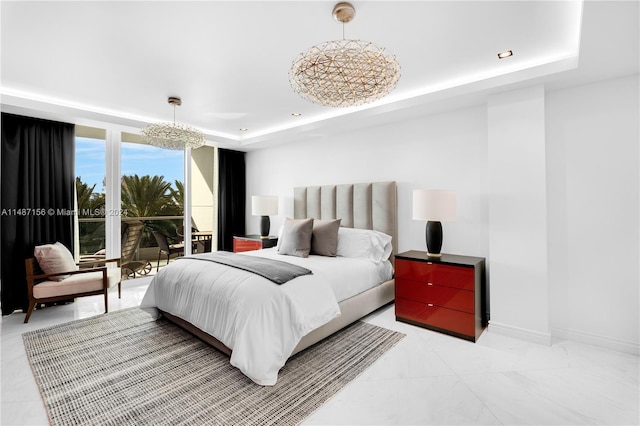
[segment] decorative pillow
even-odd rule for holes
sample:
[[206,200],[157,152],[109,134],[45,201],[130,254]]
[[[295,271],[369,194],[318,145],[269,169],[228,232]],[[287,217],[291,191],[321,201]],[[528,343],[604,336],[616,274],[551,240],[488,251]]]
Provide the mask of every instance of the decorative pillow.
[[392,251],[392,237],[379,231],[362,229],[340,227],[338,234],[337,256],[369,259],[377,263],[388,259]]
[[337,255],[338,237],[338,232],[340,225],[341,219],[335,219],[331,220],[314,220],[311,244],[311,254],[333,257]]
[[278,252],[280,254],[296,256],[305,258],[309,256],[311,245],[311,240],[313,228],[313,219],[293,219],[287,218],[285,221],[279,243]]
[[[55,244],[47,244],[34,247],[34,255],[36,258],[40,267],[45,274],[53,274],[78,270],[78,266],[76,265],[72,255],[65,245],[57,241]],[[58,279],[64,278],[63,276]]]

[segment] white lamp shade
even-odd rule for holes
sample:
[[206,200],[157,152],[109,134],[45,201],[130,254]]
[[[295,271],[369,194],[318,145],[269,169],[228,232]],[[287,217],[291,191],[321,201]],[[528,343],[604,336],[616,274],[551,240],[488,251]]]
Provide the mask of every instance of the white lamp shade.
[[278,196],[252,196],[252,215],[264,216],[277,215],[278,213]]
[[421,189],[413,191],[413,219],[417,220],[436,221],[456,221],[456,192],[444,190],[431,190]]

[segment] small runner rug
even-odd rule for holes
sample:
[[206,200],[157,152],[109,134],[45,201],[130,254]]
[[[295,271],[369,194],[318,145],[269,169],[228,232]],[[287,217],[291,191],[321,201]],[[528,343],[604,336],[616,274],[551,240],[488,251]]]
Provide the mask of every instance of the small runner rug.
[[133,308],[25,333],[23,337],[27,354],[52,425],[177,425],[298,424],[326,401],[367,368],[402,338],[403,334],[362,322],[357,322],[291,358],[280,372],[277,384],[271,387],[258,386],[230,364],[228,357],[164,319],[155,321],[141,309]]

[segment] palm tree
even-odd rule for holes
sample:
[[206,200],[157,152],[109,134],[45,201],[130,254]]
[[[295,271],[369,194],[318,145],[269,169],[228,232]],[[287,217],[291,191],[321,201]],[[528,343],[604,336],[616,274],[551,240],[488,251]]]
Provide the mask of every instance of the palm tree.
[[176,189],[170,187],[170,195],[174,203],[181,213],[179,214],[183,214],[184,210],[184,186],[182,182],[178,180],[174,181]]
[[103,210],[105,206],[105,195],[102,193],[95,193],[95,184],[91,187],[86,183],[82,182],[82,177],[76,177],[76,189],[78,213],[78,217],[91,217],[95,216],[95,212],[98,211]]
[[[95,193],[95,184],[91,187],[86,183],[82,182],[82,177],[76,177],[75,185],[76,185],[77,206],[78,210],[77,214],[79,218],[104,217],[105,199],[105,194],[101,193]],[[105,226],[104,222],[79,222],[79,227],[80,249],[82,254],[94,253],[104,247],[105,233]]]
[[[126,217],[182,216],[183,212],[182,205],[177,205],[172,195],[176,191],[171,188],[171,184],[165,181],[163,176],[152,176],[146,175],[141,177],[136,174],[122,176],[121,206]],[[156,221],[144,221],[145,227],[140,247],[155,247],[155,240],[152,236],[152,231],[156,230],[162,232],[171,237],[175,235],[176,223],[171,220],[160,220]]]

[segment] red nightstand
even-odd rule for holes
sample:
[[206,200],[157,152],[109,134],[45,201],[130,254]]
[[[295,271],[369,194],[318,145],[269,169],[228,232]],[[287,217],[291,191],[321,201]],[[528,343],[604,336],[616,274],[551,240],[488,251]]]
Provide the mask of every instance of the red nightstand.
[[485,285],[485,258],[444,254],[439,258],[429,258],[423,251],[409,251],[395,256],[395,311],[397,320],[409,323],[473,341],[477,340],[487,324]]
[[277,245],[278,237],[274,236],[263,238],[259,235],[247,235],[243,236],[233,236],[233,251],[237,253],[238,252],[250,251],[273,247]]

